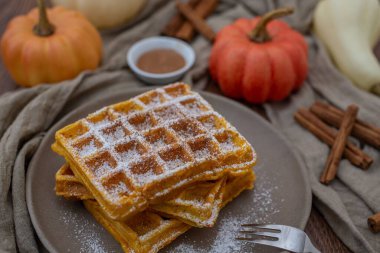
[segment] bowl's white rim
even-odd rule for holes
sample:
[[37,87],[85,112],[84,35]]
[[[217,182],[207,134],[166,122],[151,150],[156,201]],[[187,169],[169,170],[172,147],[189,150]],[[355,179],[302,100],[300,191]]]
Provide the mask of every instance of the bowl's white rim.
[[[140,76],[153,79],[164,79],[173,77],[181,75],[188,71],[193,65],[195,61],[195,52],[193,48],[187,43],[181,40],[169,37],[163,36],[157,36],[143,39],[133,44],[126,54],[126,58],[128,65],[131,69],[135,73]],[[186,62],[185,66],[175,71],[166,73],[159,74],[147,72],[142,70],[138,68],[135,62],[132,58],[132,54],[141,43],[145,43],[151,40],[159,40],[164,41],[164,40],[178,43],[180,44],[189,50],[190,54],[189,61],[183,53],[179,52],[182,56]],[[158,46],[157,49],[161,47]]]

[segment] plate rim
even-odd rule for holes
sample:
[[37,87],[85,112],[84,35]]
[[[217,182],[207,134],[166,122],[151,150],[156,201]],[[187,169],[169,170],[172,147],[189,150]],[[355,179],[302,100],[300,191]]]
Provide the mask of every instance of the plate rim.
[[[41,141],[28,166],[26,177],[26,202],[29,215],[32,224],[38,238],[46,249],[50,252],[58,252],[56,249],[45,236],[45,234],[40,226],[33,208],[34,205],[32,201],[32,181],[31,179],[32,171],[36,170],[36,164],[38,160],[35,158],[42,148],[51,132],[55,129],[57,125],[71,117],[75,114],[79,113],[89,107],[95,106],[100,101],[109,99],[118,96],[128,96],[127,94],[132,93],[132,94],[145,92],[162,86],[155,86],[153,87],[143,87],[133,88],[126,90],[113,92],[104,97],[99,100],[92,100],[83,104],[67,113],[66,115],[50,127]],[[210,91],[194,90],[201,95],[205,95],[213,98],[233,105],[250,114],[255,118],[257,118],[268,128],[272,131],[290,148],[290,152],[294,155],[296,161],[299,165],[300,171],[306,187],[305,192],[306,199],[305,214],[300,220],[300,224],[299,228],[303,229],[305,228],[311,212],[312,202],[312,194],[310,180],[307,174],[306,168],[302,166],[303,162],[298,152],[294,152],[292,148],[292,144],[284,137],[282,133],[255,111],[251,109],[247,106],[237,101],[231,99],[227,97],[209,92]]]

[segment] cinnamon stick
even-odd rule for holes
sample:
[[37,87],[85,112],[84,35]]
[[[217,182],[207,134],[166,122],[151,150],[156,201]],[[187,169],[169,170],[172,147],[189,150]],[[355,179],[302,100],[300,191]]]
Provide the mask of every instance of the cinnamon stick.
[[[380,150],[380,128],[377,127],[357,119],[352,130],[352,135],[357,138],[370,145]],[[344,112],[339,109],[335,107],[322,102],[317,102],[311,106],[311,111],[317,115],[320,118],[327,123],[336,127],[339,127],[342,121]]]
[[[313,134],[319,139],[331,147],[332,146],[337,135],[337,131],[327,125],[307,109],[301,107],[294,116],[296,121],[302,126],[308,130]],[[368,169],[374,160],[351,142],[347,141],[343,154],[344,157],[349,160],[351,164],[364,170]]]
[[[177,32],[185,22],[186,20],[181,13],[177,12],[170,20],[165,27],[162,32],[163,35],[170,36],[175,36],[175,35]],[[189,5],[189,7],[193,9],[194,7],[198,5],[201,0],[190,0],[185,4]]]
[[320,178],[320,182],[324,184],[328,184],[335,178],[341,158],[343,154],[347,141],[347,138],[350,134],[352,130],[356,117],[359,108],[355,105],[349,105],[344,115],[337,135],[335,139],[329,155],[323,172]]
[[380,212],[368,218],[368,225],[371,231],[375,233],[376,233],[380,232]]
[[[202,0],[194,9],[194,11],[197,15],[203,19],[204,19],[212,13],[215,9],[219,2],[219,0]],[[183,40],[187,41],[191,41],[194,35],[194,31],[195,31],[193,26],[189,21],[185,22],[177,32],[175,36],[176,37]]]
[[215,37],[215,34],[211,27],[194,11],[187,5],[182,3],[177,0],[176,4],[178,9],[187,19],[196,29],[198,32],[208,39],[208,40],[213,41]]

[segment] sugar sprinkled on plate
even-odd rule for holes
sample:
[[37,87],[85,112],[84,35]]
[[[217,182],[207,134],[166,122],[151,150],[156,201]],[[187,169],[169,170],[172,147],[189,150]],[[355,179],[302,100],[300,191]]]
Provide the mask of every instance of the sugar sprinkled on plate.
[[[218,232],[209,249],[204,249],[202,250],[195,246],[198,245],[207,245],[206,242],[202,242],[196,241],[181,244],[173,250],[173,252],[184,253],[195,253],[193,252],[202,253],[226,253],[249,252],[254,252],[252,249],[254,248],[253,244],[249,244],[236,240],[237,233],[240,229],[241,224],[250,222],[250,217],[246,216],[245,217],[235,216],[230,211],[228,214],[229,218],[218,221]],[[186,233],[183,237],[187,237]]]
[[110,250],[106,246],[102,240],[100,235],[96,232],[98,224],[94,221],[95,222],[90,222],[86,219],[81,217],[74,212],[70,211],[63,211],[62,209],[62,213],[59,217],[63,222],[66,226],[71,226],[70,229],[72,232],[72,236],[76,239],[81,242],[81,245],[77,252],[84,253],[102,253],[115,252]]

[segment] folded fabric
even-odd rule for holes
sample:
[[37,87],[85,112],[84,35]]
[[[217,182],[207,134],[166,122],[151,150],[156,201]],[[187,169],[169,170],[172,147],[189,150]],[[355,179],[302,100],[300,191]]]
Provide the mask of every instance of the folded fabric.
[[[285,19],[291,25],[306,35],[310,46],[309,57],[310,73],[305,85],[300,91],[284,102],[264,105],[271,121],[286,137],[302,157],[309,172],[315,203],[333,229],[346,245],[355,252],[380,252],[378,236],[371,233],[367,228],[366,219],[371,213],[380,211],[380,190],[379,186],[380,172],[380,152],[364,145],[364,150],[374,158],[375,162],[368,171],[361,171],[343,159],[338,174],[338,178],[329,186],[322,185],[317,181],[328,153],[329,148],[295,123],[292,115],[298,107],[311,105],[315,99],[324,99],[343,108],[350,103],[357,103],[360,107],[359,117],[374,124],[380,117],[380,99],[357,89],[332,65],[320,43],[308,32],[314,8],[318,0],[286,0],[279,1],[271,0],[263,1],[241,0],[221,0],[216,12],[207,20],[210,26],[217,31],[225,25],[240,17],[253,17],[280,6],[296,6],[296,13]],[[158,35],[168,20],[174,13],[175,3],[161,0],[151,0],[134,25],[120,31],[104,34],[105,48],[105,56],[102,67],[93,72],[84,72],[76,78],[53,86],[44,85],[28,89],[22,89],[0,96],[0,251],[13,252],[39,252],[25,203],[25,173],[30,159],[38,147],[44,133],[58,120],[69,111],[91,100],[124,90],[143,85],[128,69],[125,59],[125,54],[134,42],[144,37]],[[193,84],[195,89],[204,89],[208,80],[207,72],[209,55],[211,46],[207,40],[198,35],[191,44],[197,52],[197,58],[193,69],[186,74],[183,81]]]

